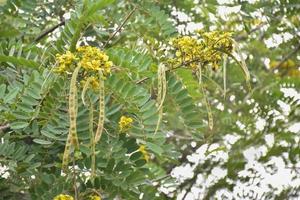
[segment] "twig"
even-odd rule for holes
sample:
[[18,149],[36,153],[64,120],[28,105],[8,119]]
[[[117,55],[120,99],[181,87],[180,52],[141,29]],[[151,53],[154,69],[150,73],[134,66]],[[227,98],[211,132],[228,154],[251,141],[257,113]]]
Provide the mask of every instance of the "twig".
[[76,160],[75,155],[75,150],[74,148],[73,159],[73,184],[75,196],[75,200],[78,200],[78,194],[76,182],[76,175],[75,162],[75,158]]
[[0,126],[0,131],[3,131],[9,128],[11,126],[9,124],[5,124]]
[[249,31],[246,36],[244,35],[239,35],[236,37],[235,38],[236,41],[240,41],[247,38],[249,35],[259,30],[265,25],[267,24],[267,22],[263,22],[265,23],[262,23],[257,26]]
[[[182,66],[190,64],[194,62],[198,62],[200,60],[198,59],[194,59],[196,60],[192,60],[188,62],[185,62],[181,63],[177,66],[167,69],[166,72],[174,70],[180,68]],[[149,77],[145,77],[141,79],[137,81],[136,80],[136,84],[139,84],[149,79]]]
[[300,42],[293,51],[288,54],[284,57],[283,58],[272,70],[273,72],[277,69],[286,61],[296,53],[300,50]]
[[126,24],[129,19],[135,11],[137,8],[136,6],[129,14],[128,12],[128,14],[125,18],[122,23],[117,29],[108,39],[105,43],[103,47],[104,48],[106,47],[111,40],[115,37],[117,33],[121,31],[122,27]]
[[50,33],[51,33],[59,27],[65,25],[65,21],[64,20],[62,21],[58,24],[48,29],[42,33],[34,39],[34,42],[37,42],[46,36]]
[[189,185],[186,191],[186,192],[182,198],[182,200],[185,200],[187,196],[191,191],[191,190],[197,179],[197,175],[195,175],[192,179],[188,180],[187,181],[184,185],[183,183],[184,187],[183,185],[183,190],[185,186],[188,185]]

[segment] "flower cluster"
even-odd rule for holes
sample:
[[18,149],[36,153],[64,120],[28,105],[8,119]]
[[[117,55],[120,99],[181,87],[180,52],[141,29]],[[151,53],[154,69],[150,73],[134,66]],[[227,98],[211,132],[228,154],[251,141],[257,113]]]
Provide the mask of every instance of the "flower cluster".
[[[88,78],[89,80],[89,84],[93,90],[97,91],[98,90],[100,86],[98,77],[96,76],[91,76]],[[86,77],[85,79],[81,81],[82,86],[84,86],[87,80],[87,79]]]
[[140,151],[143,155],[144,159],[148,162],[150,158],[149,154],[146,149],[145,145],[140,145],[139,149],[137,150]]
[[271,61],[270,64],[270,68],[273,69],[273,70],[278,68],[280,74],[285,75],[283,74],[287,74],[289,76],[296,77],[300,77],[300,71],[297,67],[297,63],[291,59],[287,59],[287,60],[282,62],[280,61]]
[[54,199],[55,200],[74,200],[74,198],[72,196],[63,194],[61,194],[57,195]]
[[232,34],[228,32],[213,31],[211,32],[205,32],[197,31],[204,40],[204,43],[207,49],[208,48],[220,50],[227,52],[232,52],[233,48],[233,43]]
[[67,52],[64,54],[56,54],[56,57],[57,67],[53,70],[58,73],[63,73],[67,71],[70,71],[70,68],[71,66],[77,59],[75,55],[69,51],[65,51]]
[[189,36],[184,36],[172,40],[172,44],[176,49],[176,54],[175,52],[176,57],[176,61],[180,62],[178,63],[183,63],[193,70],[197,68],[197,62],[203,59],[203,55],[201,54],[203,47],[201,43],[196,39]]
[[75,53],[71,53],[70,51],[66,51],[66,53],[62,54],[57,54],[56,56],[56,60],[57,66],[54,70],[55,72],[60,73],[71,72],[73,68],[72,69],[72,64],[76,64],[77,62],[88,72],[96,72],[100,70],[102,70],[103,75],[106,76],[110,73],[113,64],[110,60],[109,62],[109,57],[102,51],[99,49],[95,47],[87,46],[81,46],[83,47],[78,47]]
[[89,195],[89,200],[101,200],[101,197],[97,195],[91,195],[90,197]]
[[103,70],[103,74],[105,75],[109,74],[112,66],[112,62],[110,60],[109,62],[109,57],[103,52],[97,48],[95,47],[87,46],[84,46],[77,48],[77,50],[81,58],[79,63],[85,70],[90,71],[98,71],[101,69]]
[[282,68],[291,68],[296,67],[296,64],[293,60],[289,59],[281,63],[280,61],[271,61],[270,63],[270,67],[273,68],[279,67]]
[[128,130],[130,127],[131,129],[131,127],[133,120],[132,118],[124,116],[123,116],[120,118],[119,125],[120,132],[124,132]]
[[175,55],[175,59],[171,60],[171,63],[176,64],[182,64],[194,70],[197,69],[199,64],[203,65],[210,64],[213,69],[217,69],[221,60],[221,57],[223,52],[227,53],[231,53],[233,49],[233,40],[230,33],[226,32],[212,31],[214,32],[204,32],[198,31],[198,37],[184,36],[176,38],[171,41],[172,46],[176,49]]

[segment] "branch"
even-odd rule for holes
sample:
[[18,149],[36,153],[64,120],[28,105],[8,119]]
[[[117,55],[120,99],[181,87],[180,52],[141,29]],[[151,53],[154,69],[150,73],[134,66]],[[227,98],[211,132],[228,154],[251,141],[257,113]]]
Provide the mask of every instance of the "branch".
[[[194,60],[192,60],[188,62],[184,62],[179,64],[179,65],[172,68],[166,70],[166,72],[167,72],[180,68],[182,66],[190,64],[194,62],[198,62],[200,60],[198,59]],[[149,79],[149,77],[145,77],[141,79],[137,81],[136,80],[136,84],[139,84]]]
[[130,18],[137,8],[136,6],[129,14],[128,12],[128,14],[125,18],[122,23],[117,29],[108,39],[105,43],[103,47],[104,48],[106,47],[111,40],[115,37],[117,33],[121,31],[122,28],[127,22]]
[[272,71],[273,72],[277,69],[286,61],[290,58],[296,53],[300,50],[300,42],[293,51],[288,54],[284,57],[283,58],[276,66],[276,67],[273,68]]
[[76,160],[75,155],[75,151],[74,149],[73,156],[73,186],[74,190],[75,200],[78,200],[78,189],[76,184],[77,178],[76,170],[75,165],[75,158]]
[[244,35],[239,35],[236,37],[235,38],[236,41],[240,41],[247,38],[249,35],[259,30],[265,25],[267,24],[267,22],[263,22],[265,23],[262,23],[257,26],[249,31],[246,36]]
[[64,20],[62,21],[58,24],[48,29],[42,33],[34,39],[34,42],[37,42],[42,39],[46,36],[51,33],[59,27],[65,25],[65,21]]

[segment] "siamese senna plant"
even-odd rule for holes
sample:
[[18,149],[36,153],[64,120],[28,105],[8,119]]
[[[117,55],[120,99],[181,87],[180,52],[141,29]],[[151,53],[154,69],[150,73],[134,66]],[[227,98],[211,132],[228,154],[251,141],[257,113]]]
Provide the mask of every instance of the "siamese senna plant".
[[[91,157],[91,179],[93,183],[95,177],[96,163],[96,145],[100,140],[104,128],[105,110],[105,79],[113,72],[111,69],[113,64],[105,53],[96,47],[86,46],[82,46],[77,48],[75,52],[66,51],[65,54],[56,54],[56,66],[53,71],[61,75],[67,75],[71,74],[69,94],[69,115],[70,123],[69,132],[65,146],[65,150],[63,156],[62,169],[67,173],[70,158],[70,154],[74,157],[79,156],[75,153],[79,151],[79,142],[76,129],[77,125],[78,101],[78,88],[81,88],[81,98],[84,105],[90,109],[89,122]],[[170,57],[166,58],[166,62],[159,63],[157,70],[157,78],[158,82],[157,89],[157,105],[158,119],[154,135],[159,130],[160,124],[163,117],[163,105],[165,100],[167,89],[166,72],[182,67],[190,69],[191,73],[195,73],[199,86],[199,90],[203,95],[207,110],[209,130],[213,130],[213,118],[210,104],[206,95],[206,90],[202,83],[202,71],[209,70],[217,71],[220,67],[223,55],[224,54],[232,56],[233,51],[238,48],[231,36],[231,33],[218,31],[209,32],[197,31],[195,36],[181,36],[171,39],[170,43],[171,47]],[[98,94],[99,102],[98,121],[96,131],[94,134],[94,118],[93,116],[94,108],[93,104],[90,99],[87,104],[86,94],[89,89],[93,92]],[[119,131],[121,134],[125,133],[132,127],[133,119],[127,116],[121,116],[119,123]],[[144,159],[148,162],[151,158],[146,149],[146,145],[140,144],[138,151],[142,153]],[[249,73],[241,56],[239,61],[234,58],[240,65],[246,75],[246,81],[249,81]],[[72,197],[62,195],[57,197],[57,199],[67,199]]]
[[[299,160],[298,151],[298,135],[290,131],[290,127],[298,123],[298,102],[280,90],[296,90],[299,94],[299,40],[294,33],[300,22],[297,14],[300,8],[278,1],[245,3],[241,8],[238,2],[231,4],[240,10],[225,16],[221,12],[225,5],[221,2],[167,1],[63,0],[0,0],[1,27],[0,38],[0,199],[45,200],[92,200],[106,199],[145,200],[188,199],[192,192],[195,199],[217,198],[225,190],[232,194],[242,181],[252,186],[251,176],[238,176],[248,168],[245,150],[263,145],[265,154],[257,162],[266,164],[274,157],[282,157],[296,166]],[[216,168],[223,168],[225,177],[204,188],[199,185],[199,175],[213,175]],[[203,147],[204,154],[227,153],[224,163],[210,157],[198,165],[190,157]],[[299,191],[299,185],[281,186],[285,189],[270,189],[270,194],[281,199],[289,199],[294,191]],[[188,180],[182,180],[178,168],[188,165],[192,166]],[[289,112],[279,113],[284,105],[279,99],[290,105]],[[284,38],[274,46],[269,43],[279,36]],[[251,66],[251,80],[246,64]],[[197,190],[200,196],[194,195],[194,188],[202,190]],[[202,27],[202,30],[193,31],[194,27]],[[250,80],[253,88],[249,93]],[[255,128],[260,123],[265,127]],[[262,7],[271,11],[263,12]],[[253,194],[243,191],[248,196]]]

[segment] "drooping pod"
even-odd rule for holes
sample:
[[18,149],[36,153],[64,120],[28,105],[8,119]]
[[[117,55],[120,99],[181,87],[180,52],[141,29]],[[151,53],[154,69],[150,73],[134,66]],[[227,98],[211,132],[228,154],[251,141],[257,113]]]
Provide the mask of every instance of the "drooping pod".
[[244,74],[247,86],[250,91],[251,89],[250,78],[250,74],[248,69],[244,58],[242,54],[238,44],[237,42],[233,40],[233,43],[236,51],[239,57],[240,61],[238,61],[235,57],[231,55],[232,58],[238,63],[242,70]]
[[72,75],[70,84],[69,99],[69,115],[70,125],[64,152],[63,157],[63,161],[62,166],[63,170],[66,170],[69,162],[69,158],[72,145],[74,146],[74,150],[79,148],[79,144],[77,134],[77,129],[76,124],[78,104],[77,99],[77,85],[76,87],[78,74],[81,67],[79,66],[77,67],[76,67]]
[[95,140],[94,129],[93,125],[94,115],[94,108],[92,100],[89,97],[89,104],[87,105],[85,101],[85,96],[88,89],[93,79],[93,77],[88,77],[84,84],[81,96],[82,101],[85,106],[88,106],[89,114],[89,129],[90,141],[91,159],[91,180],[94,185],[95,172],[96,168],[96,164],[95,159],[96,161],[95,144],[96,146]]
[[69,113],[70,123],[69,134],[71,134],[72,142],[72,143],[76,149],[79,149],[79,145],[77,133],[77,126],[76,128],[77,122],[76,124],[77,118],[78,107],[77,96],[77,79],[79,71],[81,67],[82,66],[77,66],[79,67],[76,67],[72,75],[71,81],[70,83],[69,102]]
[[92,80],[92,78],[90,77],[88,77],[84,84],[83,89],[81,95],[82,102],[86,107],[85,96],[87,91],[90,84]]
[[67,166],[68,168],[70,153],[72,145],[72,137],[70,133],[69,133],[67,137],[67,141],[66,142],[64,151],[63,155],[62,170],[66,172],[68,170]]
[[227,66],[227,57],[226,53],[223,57],[223,93],[224,99],[226,98],[227,86],[227,71],[226,73],[227,69],[226,70]]
[[100,69],[99,74],[99,116],[97,129],[95,135],[95,143],[98,143],[99,139],[100,140],[104,127],[105,109],[105,102],[104,83],[104,77],[102,72]]
[[91,179],[93,184],[94,182],[96,166],[96,163],[95,158],[96,160],[95,144],[96,146],[95,141],[93,127],[93,122],[94,116],[93,118],[94,107],[92,102],[90,99],[89,108],[89,127],[90,139],[91,157]]
[[202,83],[202,69],[201,64],[199,67],[198,65],[197,75],[199,87],[204,98],[208,117],[208,125],[210,130],[212,130],[214,125],[213,121],[213,117],[210,104],[207,97],[205,89]]
[[164,64],[160,64],[158,67],[158,93],[157,97],[158,111],[159,114],[157,123],[156,128],[154,134],[156,134],[158,130],[162,119],[163,111],[163,105],[166,95],[166,89],[167,85],[166,78],[166,68]]

